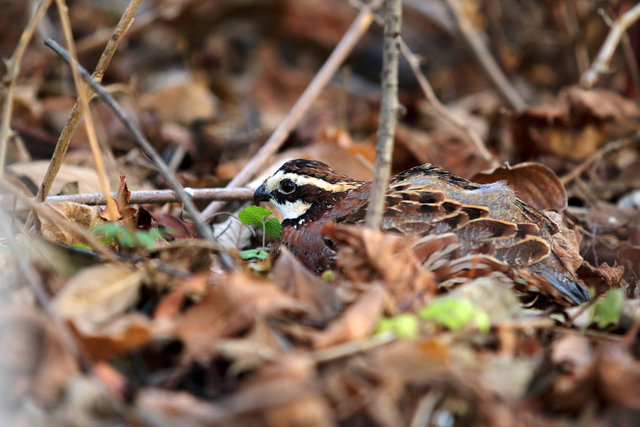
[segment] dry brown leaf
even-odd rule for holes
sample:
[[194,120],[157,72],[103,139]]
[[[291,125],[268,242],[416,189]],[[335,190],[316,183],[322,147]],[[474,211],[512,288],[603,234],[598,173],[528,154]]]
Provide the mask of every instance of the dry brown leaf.
[[151,93],[146,94],[143,98],[143,104],[148,108],[152,109],[160,118],[164,122],[176,122],[187,126],[198,120],[210,119],[215,116],[217,109],[217,104],[215,98],[204,83],[193,80],[189,80],[174,84],[168,83],[163,87]]
[[588,339],[578,334],[569,334],[553,343],[551,350],[551,361],[560,371],[554,379],[550,398],[552,407],[568,410],[580,408],[592,393],[595,379],[595,357]]
[[514,138],[524,151],[535,151],[555,154],[575,160],[582,160],[607,141],[625,136],[636,130],[639,126],[635,123],[639,114],[638,109],[633,102],[624,98],[612,91],[602,89],[596,90],[586,90],[574,86],[565,89],[554,99],[550,102],[529,108],[514,116]]
[[333,239],[341,248],[338,254],[338,267],[349,280],[359,282],[381,281],[392,299],[396,310],[402,311],[412,307],[423,306],[435,293],[437,287],[433,273],[425,268],[418,259],[411,245],[413,239],[362,227],[330,224],[322,231]]
[[268,281],[262,280],[245,273],[237,272],[222,277],[197,304],[176,320],[175,324],[172,328],[174,334],[184,342],[186,348],[187,356],[199,359],[206,358],[213,350],[217,339],[224,337],[229,337],[251,325],[256,318],[288,311],[299,312],[302,307],[292,298],[284,293],[279,287]]
[[640,278],[640,247],[636,246],[632,246],[620,250],[618,255],[620,261],[627,269],[630,275],[635,275],[636,280]]
[[120,175],[120,182],[119,187],[116,193],[115,201],[118,208],[118,212],[119,216],[116,218],[110,218],[108,209],[101,213],[100,217],[107,221],[111,221],[113,222],[118,221],[129,229],[134,230],[136,226],[135,216],[137,209],[128,207],[131,194],[127,186],[125,177]]
[[614,343],[608,342],[602,343],[597,347],[598,361],[597,368],[600,388],[599,391],[609,402],[636,411],[640,410],[640,395],[637,390],[640,390],[640,361],[634,358],[627,347],[621,343]]
[[[65,220],[86,230],[99,223],[102,222],[99,216],[100,212],[100,208],[94,207],[71,202],[65,202],[61,203],[45,203],[49,206],[61,214],[63,218],[58,219],[61,221]],[[70,245],[78,243],[84,243],[85,241],[82,237],[62,226],[56,220],[52,222],[49,218],[42,215],[38,215],[41,225],[42,236],[49,240]]]
[[385,289],[378,285],[372,285],[360,297],[356,302],[349,307],[342,315],[332,322],[327,329],[317,334],[313,339],[314,348],[321,348],[349,341],[363,339],[369,336],[375,329],[381,316],[387,295]]
[[[96,193],[101,192],[101,187],[95,169],[91,167],[62,164],[60,170],[56,176],[49,193],[53,195],[59,193],[64,185],[73,182],[77,182],[79,186],[79,193]],[[33,184],[36,189],[41,185],[50,162],[42,160],[25,163],[17,163],[6,167],[9,173],[15,176],[29,179]]]
[[201,294],[206,288],[209,277],[208,273],[195,274],[187,279],[172,286],[168,294],[161,299],[154,313],[154,319],[170,319],[177,316],[186,298],[191,294]]
[[92,333],[97,325],[123,312],[133,305],[137,299],[144,272],[124,264],[103,264],[87,268],[83,270],[68,281],[65,287],[57,294],[52,302],[53,307],[60,316],[73,322],[76,328],[83,333]]
[[15,399],[19,402],[25,399],[33,399],[46,406],[54,404],[62,397],[62,393],[68,381],[78,370],[74,357],[64,343],[50,318],[28,306],[4,306],[0,315],[0,353],[2,357],[2,363],[0,367],[0,385],[7,403]]
[[317,276],[312,274],[291,252],[284,247],[281,247],[279,257],[272,271],[273,281],[279,285],[285,292],[293,297],[298,301],[308,306],[308,313],[306,317],[309,322],[323,324],[337,315],[341,309],[341,303],[333,287]]
[[566,208],[567,204],[567,198],[564,186],[560,180],[554,172],[546,166],[535,162],[526,162],[511,166],[505,166],[497,168],[492,173],[480,173],[472,177],[472,181],[482,184],[505,180],[521,199],[530,205],[535,207],[540,210],[562,210]]
[[562,216],[555,212],[547,212],[547,216],[553,221],[558,228],[558,232],[552,235],[553,248],[560,258],[560,259],[569,271],[576,272],[583,261],[583,258],[580,253],[580,239],[581,235],[577,232],[566,227],[563,223]]
[[91,331],[84,331],[78,330],[84,348],[89,356],[94,360],[109,359],[123,355],[148,343],[152,339],[151,323],[148,318],[137,313],[130,313],[112,320],[107,324],[95,328]]
[[229,422],[228,411],[223,405],[219,405],[199,399],[189,392],[183,392],[169,391],[156,388],[142,388],[136,392],[132,413],[129,420],[131,425],[182,425],[186,426],[195,425],[222,426]]
[[625,270],[624,266],[620,265],[612,267],[604,263],[597,268],[592,266],[587,262],[585,260],[577,270],[578,277],[583,280],[588,287],[596,290],[596,294],[601,294],[606,292],[613,287],[619,287],[619,285]]

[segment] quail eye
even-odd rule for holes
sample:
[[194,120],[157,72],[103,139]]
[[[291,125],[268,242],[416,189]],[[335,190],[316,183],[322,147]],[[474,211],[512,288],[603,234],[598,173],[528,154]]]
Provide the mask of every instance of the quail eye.
[[286,194],[289,194],[296,190],[296,185],[292,180],[288,179],[284,179],[280,184],[280,191]]

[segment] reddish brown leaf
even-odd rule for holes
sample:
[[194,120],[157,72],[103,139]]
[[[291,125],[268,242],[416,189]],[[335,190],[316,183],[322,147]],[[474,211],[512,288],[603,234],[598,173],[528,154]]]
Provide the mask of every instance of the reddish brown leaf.
[[309,322],[323,324],[337,315],[341,308],[341,303],[333,287],[328,284],[317,276],[312,274],[291,252],[284,247],[282,247],[277,261],[272,272],[274,282],[278,284],[288,294],[295,298],[299,302],[308,306],[307,314],[307,318]]
[[213,350],[216,340],[223,337],[229,337],[249,327],[256,318],[280,313],[284,311],[297,312],[301,311],[302,306],[271,282],[259,279],[244,273],[236,272],[221,277],[198,303],[177,320],[172,328],[174,334],[181,339],[185,344],[188,356],[198,359],[206,358]]
[[324,331],[314,337],[314,347],[319,348],[350,341],[363,339],[369,336],[373,332],[377,325],[382,312],[386,296],[386,292],[381,286],[373,285],[352,305]]
[[85,332],[77,330],[84,348],[89,356],[94,360],[109,359],[123,355],[148,343],[152,337],[151,324],[148,318],[137,313],[133,313],[121,317],[91,332]]
[[519,197],[527,203],[541,210],[562,210],[566,208],[567,204],[567,196],[563,185],[555,173],[550,169],[542,164],[531,162],[526,162],[511,166],[505,166],[497,168],[492,173],[480,173],[475,175],[472,180],[479,183],[489,183],[504,180],[514,189]]
[[612,267],[604,263],[598,268],[592,266],[587,262],[583,262],[577,271],[578,277],[584,281],[587,287],[595,289],[597,294],[602,294],[614,287],[618,287],[621,279],[624,273],[624,266],[616,266]]

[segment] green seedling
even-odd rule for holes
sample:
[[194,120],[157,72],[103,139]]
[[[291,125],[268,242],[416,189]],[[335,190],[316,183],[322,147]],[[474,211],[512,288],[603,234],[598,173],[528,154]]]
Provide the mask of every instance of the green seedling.
[[[273,213],[265,208],[251,205],[242,210],[238,213],[238,217],[243,224],[248,225],[253,225],[261,228],[263,232],[262,248],[266,247],[266,234],[275,239],[279,238],[282,232],[282,227],[279,221],[275,217],[266,218]],[[263,260],[267,257],[267,252],[262,249],[252,249],[250,250],[243,251],[238,255],[243,259],[257,258]]]

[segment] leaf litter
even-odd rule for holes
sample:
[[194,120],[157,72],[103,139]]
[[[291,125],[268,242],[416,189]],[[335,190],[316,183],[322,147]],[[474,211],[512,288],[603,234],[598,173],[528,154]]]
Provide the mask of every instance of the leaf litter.
[[[3,210],[12,215],[0,229],[1,239],[0,412],[7,423],[26,425],[315,425],[441,425],[636,425],[640,416],[640,225],[636,193],[640,185],[636,60],[628,48],[620,49],[597,90],[578,88],[581,54],[598,50],[609,29],[590,2],[521,2],[510,4],[471,0],[465,9],[505,71],[530,104],[521,111],[511,111],[455,33],[455,21],[433,2],[422,6],[407,1],[403,37],[410,47],[427,59],[422,69],[449,112],[472,128],[503,167],[490,167],[460,130],[436,114],[407,69],[399,73],[403,114],[398,125],[393,167],[396,172],[427,161],[480,183],[504,180],[528,203],[548,212],[558,229],[552,242],[562,261],[591,290],[594,300],[576,308],[525,290],[547,286],[525,271],[511,271],[477,257],[454,260],[447,256],[453,242],[445,236],[428,240],[336,224],[323,230],[341,245],[336,270],[313,275],[284,247],[277,252],[276,218],[264,219],[270,208],[243,220],[242,203],[230,202],[212,222],[220,243],[204,242],[179,203],[130,205],[130,191],[166,188],[166,183],[113,113],[98,100],[91,104],[117,209],[115,217],[99,207],[73,202],[49,203],[56,215],[37,212],[35,228],[25,228],[28,214],[22,205],[3,193]],[[290,2],[157,2],[144,9],[111,62],[104,79],[129,115],[169,163],[183,186],[222,187],[240,170],[285,117],[358,12],[348,1]],[[378,117],[382,30],[373,26],[272,160],[275,167],[291,158],[314,158],[358,179],[370,179]],[[40,44],[31,42],[21,65],[7,149],[6,179],[32,197],[41,184],[57,140],[76,98],[66,68]],[[83,127],[76,134],[50,194],[92,193],[102,191]],[[111,31],[115,11],[88,0],[70,5],[71,22],[82,64],[96,62],[101,30]],[[16,2],[0,19],[0,52],[10,58],[30,8]],[[115,257],[108,262],[89,249],[85,232],[93,233]],[[227,250],[240,268],[227,272],[216,254]],[[607,13],[617,16],[633,5],[625,1],[611,5]],[[69,336],[78,345],[78,353],[67,344]],[[637,25],[629,28],[632,48]]]

